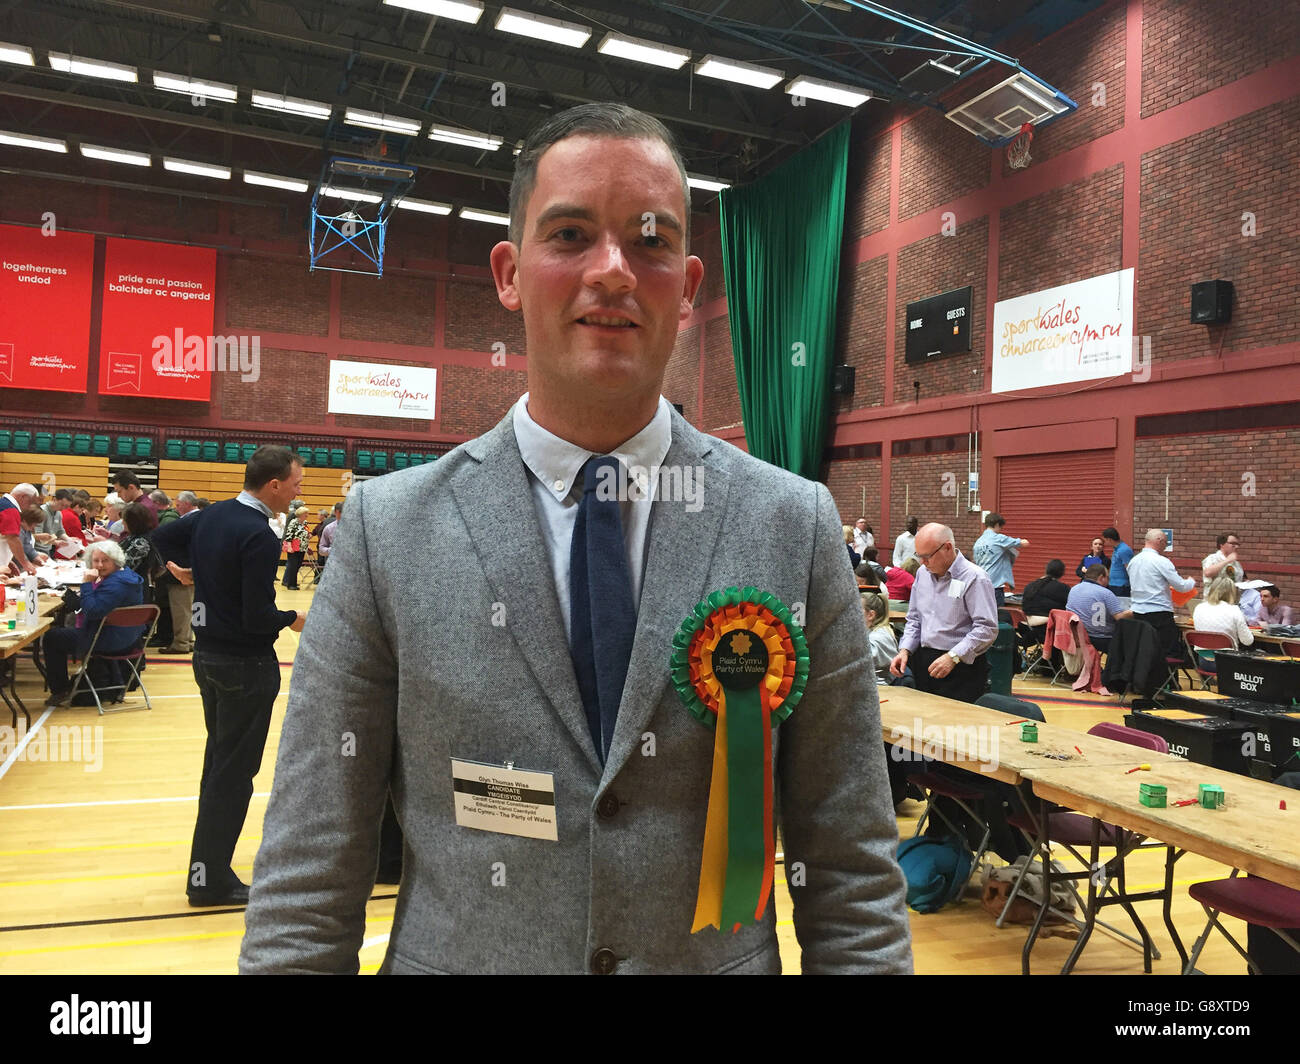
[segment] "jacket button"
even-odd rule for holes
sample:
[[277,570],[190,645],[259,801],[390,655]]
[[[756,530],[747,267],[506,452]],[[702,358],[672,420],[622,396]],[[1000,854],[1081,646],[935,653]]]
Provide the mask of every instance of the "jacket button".
[[590,962],[590,969],[593,974],[600,975],[609,975],[614,973],[618,963],[618,959],[612,950],[608,948],[600,948],[592,954]]
[[597,804],[596,811],[599,818],[607,820],[614,818],[617,814],[620,808],[620,803],[617,797],[612,793],[608,792],[601,797]]

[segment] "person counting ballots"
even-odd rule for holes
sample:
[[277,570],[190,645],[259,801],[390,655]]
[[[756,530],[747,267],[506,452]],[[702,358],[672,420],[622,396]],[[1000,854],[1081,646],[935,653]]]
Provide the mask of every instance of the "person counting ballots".
[[[714,916],[716,853],[705,848],[716,733],[687,709],[698,688],[670,674],[675,634],[704,614],[721,623],[724,588],[756,589],[736,618],[803,604],[807,668],[804,696],[744,772],[771,773],[786,859],[807,870],[790,890],[804,973],[910,973],[911,945],[869,643],[835,505],[826,487],[776,469],[692,428],[660,395],[667,363],[704,271],[688,248],[689,197],[682,161],[661,123],[622,104],[585,104],[553,117],[527,137],[515,166],[508,237],[489,253],[500,303],[524,317],[529,389],[496,427],[431,464],[356,486],[300,642],[241,948],[241,972],[357,972],[383,811],[389,791],[406,841],[404,870],[382,973],[779,973],[780,962],[771,897],[736,922]],[[437,557],[409,556],[406,528],[436,528]],[[736,630],[727,639],[732,667],[761,640]],[[523,821],[491,804],[494,793],[529,800]],[[767,814],[749,801],[731,812],[728,830]],[[639,484],[632,471],[659,467],[682,474]],[[657,222],[653,239],[641,231],[648,212]]]
[[915,555],[922,563],[911,592],[905,628],[898,653],[890,663],[891,676],[900,677],[910,667],[918,689],[962,701],[973,702],[986,692],[988,680],[987,652],[998,633],[997,606],[992,583],[986,571],[965,558],[955,547],[951,528],[935,522],[923,526],[916,536]]

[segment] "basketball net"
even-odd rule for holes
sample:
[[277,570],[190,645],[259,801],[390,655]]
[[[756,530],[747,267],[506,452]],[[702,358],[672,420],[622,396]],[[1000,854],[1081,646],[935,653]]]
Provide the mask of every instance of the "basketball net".
[[1027,167],[1031,160],[1029,150],[1033,135],[1033,123],[1024,123],[1021,127],[1019,134],[1009,142],[1006,149],[1007,161],[1009,168],[1018,170]]

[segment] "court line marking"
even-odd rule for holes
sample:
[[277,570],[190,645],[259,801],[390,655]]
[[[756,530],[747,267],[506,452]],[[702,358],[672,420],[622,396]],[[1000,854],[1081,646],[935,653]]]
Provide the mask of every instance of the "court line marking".
[[[40,849],[0,851],[0,858],[22,856],[85,852],[97,852],[117,850],[129,850],[163,848],[181,845],[190,845],[192,838],[158,842],[123,844],[105,844],[93,846],[80,846]],[[240,842],[260,841],[262,837],[241,835]]]
[[[77,808],[188,802],[197,802],[198,795],[153,798],[106,800],[59,803],[43,803],[0,806],[0,812],[41,809]],[[271,792],[254,792],[252,798],[269,798]]]
[[[103,918],[27,925],[17,925],[0,927],[0,933],[121,924],[208,916],[243,911],[245,906],[195,909],[187,911],[154,915]],[[396,899],[396,894],[374,895],[368,901],[391,900]],[[375,917],[376,921],[393,918]]]
[[0,778],[3,778],[9,769],[21,756],[26,747],[41,728],[46,720],[53,712],[53,706],[46,709],[36,722],[26,733],[23,738],[0,767]]
[[[73,883],[118,881],[128,879],[160,878],[175,875],[180,876],[184,874],[169,870],[160,872],[138,872],[95,876],[73,877],[63,877],[26,881],[12,881],[0,882],[0,888],[6,888],[26,886],[43,886]],[[250,863],[231,865],[232,870],[251,871],[254,866]]]

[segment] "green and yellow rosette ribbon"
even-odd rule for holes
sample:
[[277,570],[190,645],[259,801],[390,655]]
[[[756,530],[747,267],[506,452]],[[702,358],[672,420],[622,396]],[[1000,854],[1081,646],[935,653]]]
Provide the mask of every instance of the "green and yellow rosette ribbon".
[[788,608],[774,595],[751,587],[715,591],[695,607],[674,635],[671,668],[672,682],[692,716],[715,731],[714,753],[701,868],[692,934],[708,926],[738,930],[743,923],[760,921],[767,906],[774,881],[775,843],[772,762],[772,728],[788,717],[803,695],[809,673],[808,643]]

